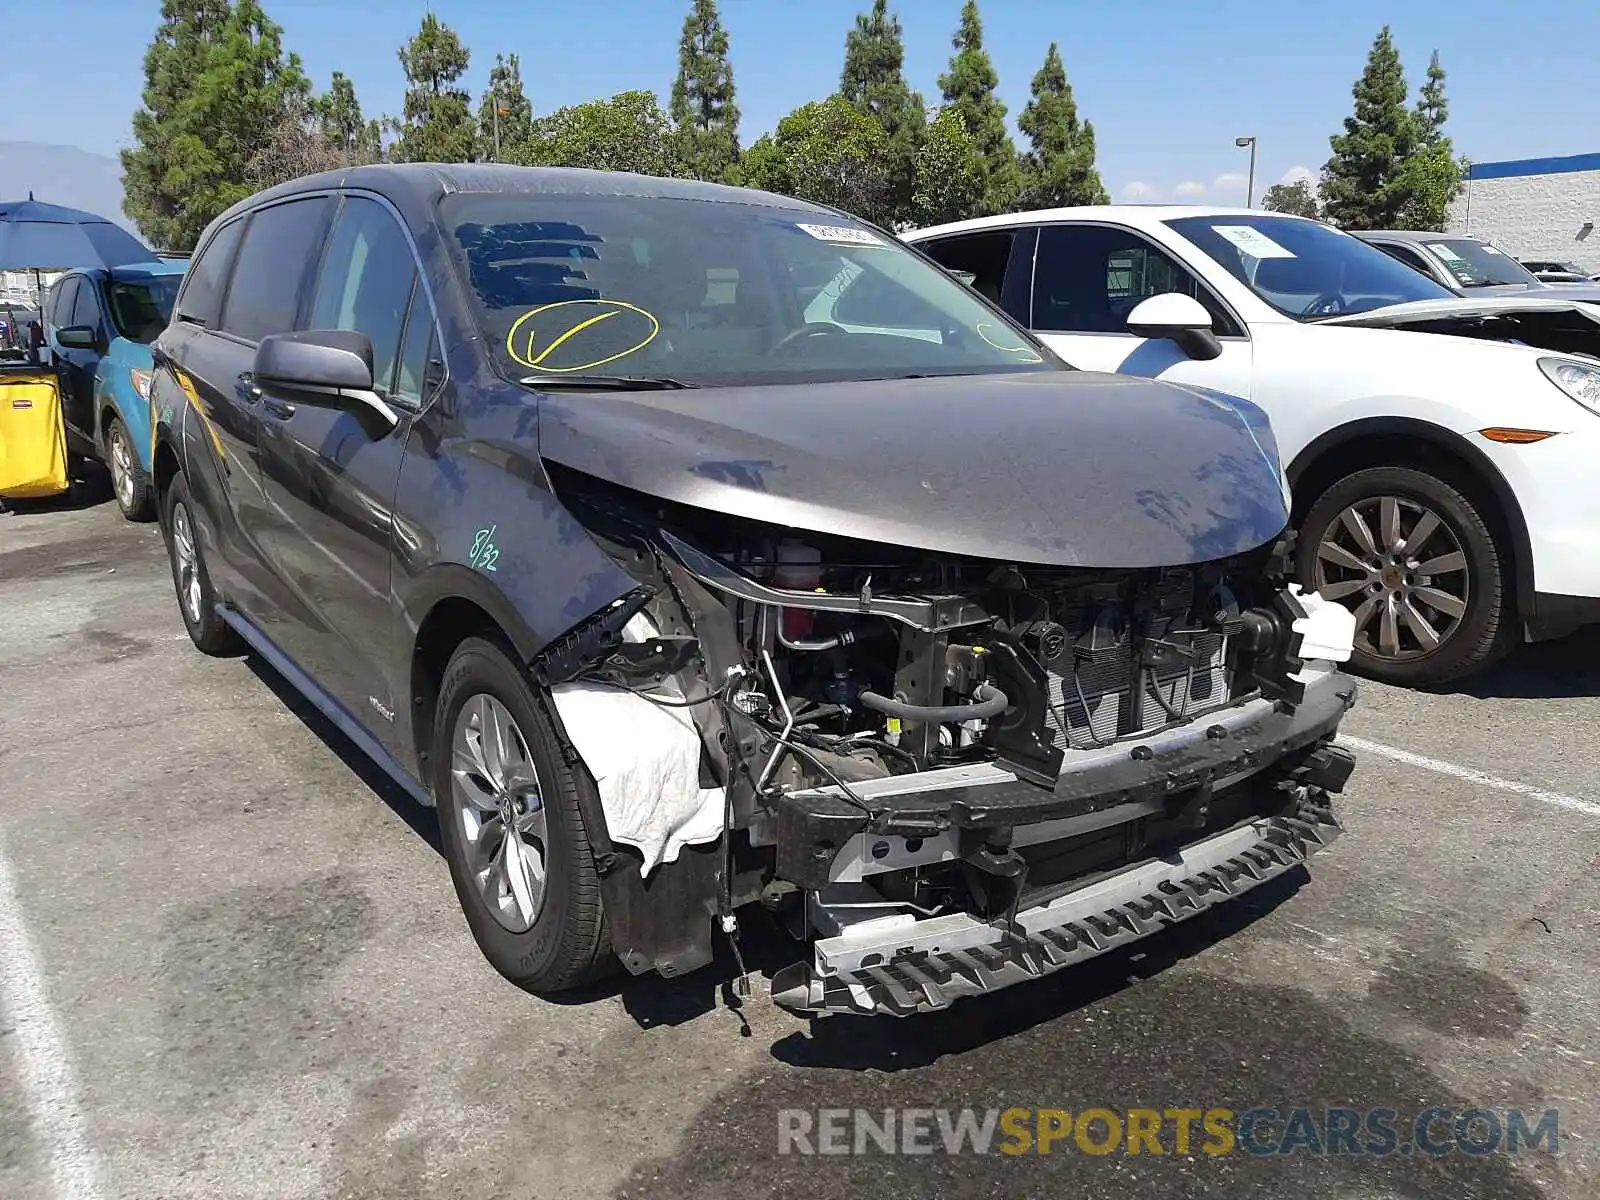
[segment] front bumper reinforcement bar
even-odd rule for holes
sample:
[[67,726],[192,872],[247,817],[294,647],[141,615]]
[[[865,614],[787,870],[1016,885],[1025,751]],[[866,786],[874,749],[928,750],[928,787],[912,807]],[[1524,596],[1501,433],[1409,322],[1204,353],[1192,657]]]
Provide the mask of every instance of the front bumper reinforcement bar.
[[795,963],[774,976],[771,993],[776,1004],[798,1014],[850,1013],[903,1016],[945,1008],[955,1000],[1043,976],[1148,935],[1238,895],[1297,866],[1343,831],[1326,802],[1307,800],[1291,814],[1254,819],[1194,843],[1166,857],[1135,865],[1043,904],[1018,912],[1013,926],[956,912],[880,933],[844,934],[813,943],[814,963]]

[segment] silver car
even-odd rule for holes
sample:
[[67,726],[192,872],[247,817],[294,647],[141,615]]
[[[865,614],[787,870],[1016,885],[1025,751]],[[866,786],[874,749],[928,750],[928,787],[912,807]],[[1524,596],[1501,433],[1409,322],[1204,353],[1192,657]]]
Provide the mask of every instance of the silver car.
[[1425,231],[1397,230],[1350,231],[1358,237],[1460,295],[1522,294],[1532,291],[1558,291],[1562,299],[1600,302],[1600,284],[1550,284],[1541,280],[1524,265],[1485,240]]

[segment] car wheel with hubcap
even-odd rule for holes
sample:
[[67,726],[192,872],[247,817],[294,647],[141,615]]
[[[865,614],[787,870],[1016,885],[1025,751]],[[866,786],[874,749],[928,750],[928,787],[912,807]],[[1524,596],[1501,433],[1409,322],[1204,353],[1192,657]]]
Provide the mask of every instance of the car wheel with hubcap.
[[431,780],[438,807],[441,838],[459,900],[481,952],[505,978],[532,992],[553,992],[591,981],[615,966],[597,874],[579,803],[579,788],[594,786],[567,762],[543,703],[515,659],[497,640],[474,636],[459,645],[446,669],[434,718]]
[[150,520],[154,514],[153,491],[125,425],[120,418],[112,417],[105,431],[106,462],[111,475],[114,495],[120,510],[127,520],[141,522]]
[[165,530],[171,568],[181,614],[187,631],[197,648],[209,655],[222,656],[240,653],[244,645],[236,632],[216,612],[217,597],[212,587],[192,509],[193,503],[182,474],[174,479],[167,492]]
[[1412,468],[1382,467],[1357,471],[1333,484],[1314,503],[1302,524],[1296,573],[1302,586],[1352,609],[1357,625],[1351,668],[1375,679],[1404,686],[1439,684],[1479,670],[1510,648],[1514,636],[1508,559],[1475,501],[1451,482]]

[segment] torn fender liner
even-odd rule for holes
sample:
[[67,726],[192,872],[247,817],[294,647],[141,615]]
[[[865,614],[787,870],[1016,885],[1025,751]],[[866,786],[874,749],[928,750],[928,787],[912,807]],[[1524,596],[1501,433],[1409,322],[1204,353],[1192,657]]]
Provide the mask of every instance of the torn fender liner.
[[611,841],[635,847],[643,857],[641,872],[647,876],[659,863],[675,861],[684,846],[716,841],[724,829],[725,789],[700,787],[701,741],[688,709],[666,707],[615,687],[573,682],[552,689],[553,701],[568,737],[597,784]]

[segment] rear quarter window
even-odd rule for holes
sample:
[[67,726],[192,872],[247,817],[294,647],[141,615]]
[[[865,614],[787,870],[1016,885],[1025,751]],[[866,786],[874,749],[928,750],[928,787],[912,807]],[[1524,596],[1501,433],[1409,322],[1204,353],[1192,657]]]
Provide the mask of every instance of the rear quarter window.
[[214,328],[218,323],[229,272],[244,229],[244,218],[239,218],[220,228],[205,247],[187,274],[186,283],[177,303],[177,314],[180,319]]
[[328,195],[276,204],[256,211],[250,219],[233,267],[221,325],[226,331],[250,341],[295,329],[300,302],[320,254],[333,202]]

